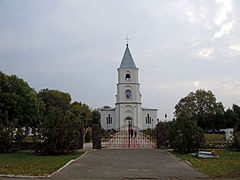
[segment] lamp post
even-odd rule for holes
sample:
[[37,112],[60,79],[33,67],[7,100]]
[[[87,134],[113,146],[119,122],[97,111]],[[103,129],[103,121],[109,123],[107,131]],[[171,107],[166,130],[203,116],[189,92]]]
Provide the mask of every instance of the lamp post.
[[107,131],[109,128],[108,129],[109,122],[108,124],[109,121],[108,116],[106,122],[107,120]]
[[167,113],[165,113],[165,122],[167,122]]

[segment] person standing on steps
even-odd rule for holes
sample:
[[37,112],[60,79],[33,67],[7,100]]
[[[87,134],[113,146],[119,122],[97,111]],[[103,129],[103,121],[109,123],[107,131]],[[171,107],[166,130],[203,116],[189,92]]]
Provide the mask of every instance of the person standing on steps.
[[131,137],[133,137],[133,129],[131,127]]

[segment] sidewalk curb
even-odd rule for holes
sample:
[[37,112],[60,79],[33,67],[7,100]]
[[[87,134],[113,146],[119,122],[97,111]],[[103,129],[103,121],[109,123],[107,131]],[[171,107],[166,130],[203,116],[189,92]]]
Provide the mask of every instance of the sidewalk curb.
[[87,154],[88,151],[86,151],[86,152],[76,159],[72,160],[71,160],[62,167],[58,169],[58,170],[47,176],[45,177],[50,177],[57,173],[61,171],[68,166],[73,162],[81,158],[86,154]]
[[47,176],[30,176],[18,175],[14,175],[0,174],[0,177],[16,178],[49,178],[56,174],[57,173],[61,171],[68,166],[73,162],[81,158],[86,154],[87,154],[88,151],[87,151],[84,153],[76,159],[73,159],[68,162],[62,167],[58,169],[58,170]]
[[187,164],[188,166],[192,167],[192,165],[189,161],[185,160],[182,159],[176,156],[168,151],[167,150],[168,154],[169,154],[178,160],[183,162]]

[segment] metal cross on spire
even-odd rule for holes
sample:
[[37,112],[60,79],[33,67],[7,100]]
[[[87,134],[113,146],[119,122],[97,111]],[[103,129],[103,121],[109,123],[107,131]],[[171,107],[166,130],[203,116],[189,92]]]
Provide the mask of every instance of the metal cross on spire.
[[128,44],[129,40],[130,40],[128,36],[127,36],[125,40],[126,40],[126,46],[128,46]]

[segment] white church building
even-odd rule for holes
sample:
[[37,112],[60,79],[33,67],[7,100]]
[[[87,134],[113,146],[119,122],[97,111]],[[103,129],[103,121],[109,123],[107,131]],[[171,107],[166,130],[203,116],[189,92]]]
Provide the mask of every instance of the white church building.
[[123,126],[130,123],[131,125],[140,129],[146,129],[150,128],[150,129],[155,127],[157,123],[157,109],[149,108],[143,108],[141,100],[142,96],[140,92],[140,85],[138,79],[138,69],[135,64],[129,49],[128,45],[127,43],[122,61],[118,69],[118,77],[117,92],[116,99],[115,108],[106,108],[101,110],[101,124],[102,128],[107,129],[119,129]]

